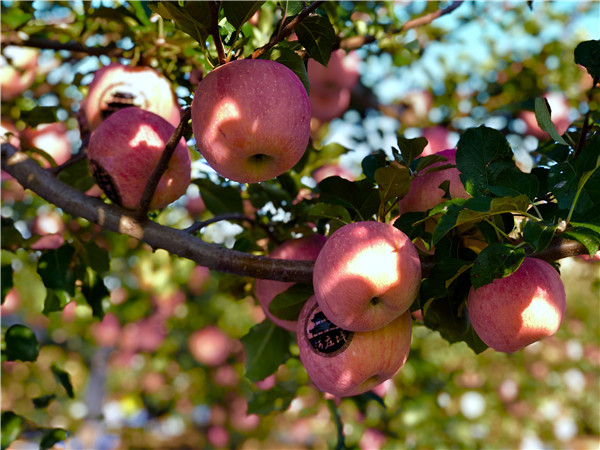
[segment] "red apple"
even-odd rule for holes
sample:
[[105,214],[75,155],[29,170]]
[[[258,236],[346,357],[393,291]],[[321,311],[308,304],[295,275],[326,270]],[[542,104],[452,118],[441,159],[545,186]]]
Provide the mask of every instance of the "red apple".
[[[139,206],[146,184],[160,158],[167,143],[175,129],[168,121],[153,113],[133,106],[116,112],[103,121],[91,135],[88,148],[88,155],[91,170],[99,185],[112,201],[128,209],[134,209]],[[183,137],[178,144],[167,168],[159,182],[150,205],[150,209],[161,209],[185,194],[191,180],[191,165],[189,151]]]
[[38,62],[39,51],[36,49],[9,45],[4,48],[0,60],[0,96],[3,101],[10,100],[20,95],[34,83]]
[[210,271],[207,267],[196,265],[192,270],[189,276],[187,284],[189,291],[192,295],[201,295],[205,290],[206,286],[210,279]]
[[445,201],[444,196],[444,190],[438,187],[445,181],[449,181],[449,193],[452,198],[469,198],[459,177],[459,170],[455,167],[449,168],[432,172],[427,172],[433,168],[451,164],[456,165],[456,149],[449,149],[436,153],[440,156],[445,157],[447,161],[434,163],[426,168],[421,172],[411,181],[410,190],[399,202],[399,214],[403,214],[409,212],[426,211]]
[[450,148],[449,138],[449,134],[450,134],[446,128],[438,125],[438,126],[429,127],[422,130],[422,137],[425,137],[427,139],[428,143],[420,156],[425,156],[438,153],[446,149]]
[[221,175],[237,182],[253,183],[271,179],[291,169],[301,158],[307,146],[310,133],[310,107],[305,88],[297,76],[287,67],[274,61],[257,59],[244,59],[234,61],[221,66],[210,72],[200,83],[196,89],[192,105],[192,128],[200,152],[211,167]]
[[403,232],[389,224],[371,221],[348,224],[336,230],[326,242],[316,260],[313,275],[313,284],[316,298],[325,315],[332,321],[342,328],[351,331],[369,331],[383,327],[408,310],[418,293],[421,279],[421,266],[417,250],[408,237]]
[[125,107],[135,106],[159,115],[176,127],[180,121],[180,108],[169,80],[150,67],[136,67],[128,66],[117,63],[113,63],[96,71],[93,80],[89,86],[88,96],[82,101],[82,108],[91,130],[95,129],[101,122],[114,112]]
[[186,209],[191,216],[194,217],[198,216],[204,213],[206,209],[206,207],[201,195],[196,195],[194,196],[188,196],[185,206]]
[[548,263],[540,259],[526,257],[515,272],[504,278],[496,279],[491,283],[476,289],[471,288],[467,302],[468,312],[473,328],[481,339],[490,347],[501,352],[514,352],[544,337],[553,335],[559,329],[566,307],[566,300],[564,287],[558,272]]
[[93,323],[90,328],[90,332],[98,345],[102,347],[114,347],[118,343],[121,336],[121,332],[122,326],[117,316],[113,313],[106,313],[102,321]]
[[328,122],[338,117],[341,117],[344,112],[347,111],[350,103],[351,94],[350,90],[342,88],[334,88],[327,92],[322,92],[317,90],[311,91],[310,98],[311,116],[321,122]]
[[353,396],[370,390],[393,376],[406,362],[410,349],[412,330],[412,321],[408,310],[383,327],[365,332],[353,332],[342,329],[328,319],[313,296],[304,304],[298,320],[297,339],[301,361],[311,379],[319,389],[338,397]]
[[208,366],[217,366],[223,364],[227,359],[232,349],[232,343],[230,337],[219,328],[213,325],[209,325],[192,333],[188,340],[188,349],[195,360]]
[[324,179],[333,176],[337,176],[345,179],[350,181],[354,181],[355,177],[351,172],[344,168],[336,164],[326,164],[314,170],[312,174],[313,179],[318,183]]
[[[71,158],[72,154],[72,147],[67,135],[68,129],[64,123],[57,122],[53,123],[41,124],[34,128],[26,128],[21,134],[21,144],[24,149],[31,148],[38,148],[49,154],[59,166]],[[36,155],[35,158],[41,162],[45,168],[50,167],[50,163],[43,157]]]
[[[322,235],[314,234],[295,239],[286,241],[276,248],[270,255],[271,258],[294,260],[315,260],[317,257],[325,242],[326,238]],[[289,288],[295,283],[257,279],[255,293],[267,317],[281,327],[291,331],[296,331],[296,321],[285,320],[275,317],[268,309],[270,304],[275,297]]]
[[[551,110],[551,119],[559,135],[563,135],[567,130],[571,122],[568,116],[569,110],[569,106],[567,98],[562,93],[556,92],[549,92],[542,95],[549,103]],[[542,130],[537,123],[535,112],[531,111],[522,111],[518,116],[527,124],[527,134],[531,134],[539,139],[549,139],[549,134]]]

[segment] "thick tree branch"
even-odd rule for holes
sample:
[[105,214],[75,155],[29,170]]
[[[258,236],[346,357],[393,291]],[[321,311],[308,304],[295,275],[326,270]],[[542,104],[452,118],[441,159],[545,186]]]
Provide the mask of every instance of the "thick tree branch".
[[187,232],[158,224],[149,220],[140,221],[130,212],[117,206],[107,204],[98,198],[90,197],[63,183],[25,154],[17,150],[9,144],[2,144],[1,149],[2,168],[14,177],[22,185],[69,214],[83,218],[108,230],[127,235],[143,241],[155,249],[163,249],[173,254],[192,260],[198,264],[219,271],[257,278],[285,281],[311,283],[313,262],[273,259],[227,249],[217,245],[207,243]]
[[191,108],[188,108],[184,113],[177,128],[175,130],[167,143],[159,161],[148,181],[143,192],[139,207],[136,211],[136,215],[140,220],[147,215],[151,201],[157,186],[161,178],[167,169],[171,158],[184,133],[189,121],[191,117]]
[[276,45],[276,44],[290,35],[298,24],[306,17],[317,9],[324,1],[315,1],[306,7],[277,33],[266,45],[255,50],[251,57],[252,59],[256,59]]
[[[147,219],[139,220],[131,212],[117,206],[107,204],[95,197],[90,197],[55,178],[51,171],[46,170],[24,153],[7,143],[1,145],[1,155],[2,169],[9,173],[22,185],[69,214],[83,218],[108,230],[133,237],[146,243],[154,249],[163,249],[172,254],[189,259],[200,265],[219,271],[257,278],[281,281],[311,283],[314,263],[310,261],[283,260],[270,258],[227,249],[217,245],[207,243],[185,230],[180,230],[158,224]],[[561,239],[555,239],[549,247],[541,252],[527,254],[529,256],[551,261],[572,256],[587,254],[587,249],[579,242]],[[422,262],[423,275],[427,277],[434,264],[433,257],[423,257]]]

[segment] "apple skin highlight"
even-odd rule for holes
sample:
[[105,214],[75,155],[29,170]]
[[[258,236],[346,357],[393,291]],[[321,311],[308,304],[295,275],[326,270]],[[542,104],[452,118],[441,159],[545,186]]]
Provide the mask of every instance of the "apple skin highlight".
[[418,294],[421,278],[421,265],[417,251],[414,245],[404,233],[391,225],[379,222],[366,221],[348,224],[335,231],[327,241],[316,260],[313,275],[313,284],[316,299],[326,316],[343,329],[354,331],[368,331],[383,327],[408,310]]
[[341,329],[324,316],[314,296],[305,303],[298,319],[297,338],[301,361],[311,379],[319,389],[338,397],[359,395],[379,385],[396,374],[406,361],[410,350],[412,331],[412,320],[409,312],[407,311],[385,326],[376,330],[365,332],[351,332]]
[[504,278],[496,279],[491,283],[469,292],[467,303],[467,308],[470,320],[474,329],[483,342],[496,351],[510,353],[514,352],[545,337],[553,335],[559,328],[566,309],[566,297],[563,283],[557,271],[548,263],[540,259],[526,257],[519,268],[512,274]]
[[256,59],[245,59],[230,62],[213,70],[201,81],[196,90],[192,104],[192,127],[199,151],[214,170],[222,176],[241,183],[254,183],[271,179],[291,169],[302,157],[308,144],[310,133],[310,107],[307,93],[302,83],[292,70],[275,61]]

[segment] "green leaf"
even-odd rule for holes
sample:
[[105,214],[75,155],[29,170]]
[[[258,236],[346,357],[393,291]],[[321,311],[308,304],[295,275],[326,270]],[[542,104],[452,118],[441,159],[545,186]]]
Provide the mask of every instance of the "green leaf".
[[52,400],[56,398],[56,394],[47,394],[49,395],[45,395],[38,397],[32,399],[35,408],[37,409],[41,409],[45,408],[49,405]]
[[109,252],[92,241],[83,242],[84,251],[81,256],[81,260],[88,266],[92,268],[96,272],[101,275],[106,274],[110,269],[110,257]]
[[19,8],[15,7],[16,6],[12,4],[10,8],[3,8],[2,15],[2,19],[3,25],[6,24],[11,29],[15,29],[19,28],[27,23],[33,17],[33,13],[26,12]]
[[548,176],[548,188],[555,196],[560,209],[568,210],[572,205],[578,190],[579,176],[574,165],[568,161],[551,166]]
[[542,130],[547,132],[551,137],[554,141],[567,146],[567,143],[558,133],[554,124],[551,119],[551,110],[550,106],[548,102],[545,98],[541,97],[536,97],[534,103],[536,120],[538,125]]
[[224,1],[222,5],[225,16],[229,23],[233,25],[238,31],[243,24],[249,20],[261,7],[264,1]]
[[492,283],[494,279],[506,277],[518,269],[525,257],[525,250],[522,248],[517,248],[508,244],[492,243],[482,250],[475,260],[471,272],[471,280],[474,290],[487,284]]
[[284,363],[289,357],[290,333],[278,326],[269,320],[266,320],[254,326],[241,340],[245,350],[246,358],[246,374],[247,378],[254,382],[262,380],[276,371],[280,364]]
[[48,289],[43,310],[42,313],[47,316],[52,312],[57,312],[62,311],[65,305],[69,302],[71,297],[69,295],[66,291],[59,289]]
[[296,391],[290,391],[278,386],[276,386],[268,390],[258,390],[253,394],[248,403],[248,414],[252,414],[265,415],[273,411],[283,411],[287,409],[296,395]]
[[378,168],[385,167],[388,162],[387,157],[385,152],[380,150],[380,151],[375,152],[368,155],[362,160],[361,165],[363,172],[369,181],[375,183],[375,173]]
[[307,51],[310,57],[322,65],[327,66],[333,47],[336,41],[336,33],[328,18],[316,15],[306,17],[296,26],[294,30],[297,34],[298,40]]
[[297,53],[290,49],[283,46],[283,44],[278,44],[259,58],[266,59],[278,62],[284,65],[293,71],[298,77],[305,87],[307,94],[310,93],[310,84],[308,78],[308,74],[303,60]]
[[75,253],[75,249],[71,244],[66,244],[57,249],[45,252],[40,258],[38,262],[38,272],[47,288],[54,289],[63,290],[67,292],[72,296],[74,295],[75,281],[73,270],[71,268],[71,262]]
[[71,382],[69,373],[60,368],[55,364],[51,364],[51,370],[56,379],[64,388],[69,398],[74,398],[74,394],[73,387]]
[[587,40],[579,43],[574,51],[574,55],[575,63],[584,66],[592,77],[600,77],[600,40]]
[[209,2],[195,1],[191,1],[185,2],[184,6],[180,6],[179,2],[167,1],[161,1],[159,2],[149,2],[148,5],[153,11],[167,20],[171,20],[175,23],[176,27],[189,35],[197,41],[203,46],[209,34],[211,15]]
[[1,447],[3,450],[7,448],[10,444],[18,438],[22,431],[24,423],[24,419],[20,416],[11,411],[2,411],[1,416],[1,435],[0,439],[1,443]]
[[84,158],[79,161],[70,165],[59,172],[58,177],[59,180],[80,191],[84,192],[91,188],[96,182],[89,168],[89,162],[87,158]]
[[13,249],[21,248],[24,241],[23,237],[19,231],[15,228],[14,224],[14,220],[2,217],[1,220],[1,229],[0,231],[2,239],[1,240],[1,247],[4,249]]
[[272,301],[269,305],[269,310],[274,316],[284,320],[297,320],[302,307],[308,298],[315,294],[311,285],[296,283],[289,287],[288,289],[274,297]]
[[310,208],[307,213],[308,220],[316,220],[323,219],[329,221],[332,232],[352,221],[351,217],[347,209],[340,205],[334,205],[322,203],[318,203]]
[[82,293],[90,307],[91,305],[93,316],[101,320],[104,318],[104,310],[101,301],[110,296],[110,293],[106,287],[101,277],[89,266],[86,271],[82,286]]
[[397,198],[402,197],[408,193],[410,186],[410,174],[408,168],[405,167],[394,161],[386,167],[377,169],[375,173],[375,181],[377,182],[381,201],[384,203]]
[[22,302],[31,306],[35,310],[39,312],[43,310],[45,298],[47,294],[47,291],[42,279],[38,273],[35,266],[27,264],[19,270],[13,273],[13,278],[14,286],[18,292]]
[[398,135],[397,139],[399,148],[403,159],[409,166],[411,162],[421,155],[424,149],[428,145],[427,139],[423,137],[419,137],[411,139],[408,139],[400,135]]
[[570,238],[579,242],[585,246],[588,251],[590,256],[593,256],[599,250],[600,244],[600,232],[589,227],[589,225],[583,224],[583,226],[577,226],[573,228],[566,230],[562,235],[562,237]]
[[[419,157],[412,161],[410,167],[412,171],[417,172],[422,172],[428,167],[438,162],[445,162],[447,163],[447,159],[440,155],[434,154],[432,155],[428,155],[423,157]],[[432,168],[423,173],[428,173],[441,170],[445,170],[453,166],[448,164],[443,164]]]
[[8,328],[5,334],[5,340],[6,346],[4,353],[8,361],[34,361],[37,359],[39,352],[39,345],[36,337],[33,331],[25,325],[15,324]]
[[48,449],[52,447],[57,443],[65,440],[68,434],[67,430],[59,428],[54,428],[46,431],[42,437],[40,444],[41,449]]
[[239,189],[228,185],[218,185],[207,179],[197,179],[192,182],[199,187],[202,198],[203,199],[207,209],[215,215],[236,212],[243,213],[243,207],[241,195]]
[[557,227],[554,223],[547,221],[539,221],[528,220],[524,227],[523,234],[524,240],[532,246],[536,252],[538,252],[546,248],[550,243],[553,237]]

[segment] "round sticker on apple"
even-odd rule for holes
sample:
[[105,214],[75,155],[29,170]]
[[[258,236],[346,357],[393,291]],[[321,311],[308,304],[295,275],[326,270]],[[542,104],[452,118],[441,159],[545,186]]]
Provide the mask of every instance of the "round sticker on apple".
[[332,323],[324,314],[318,304],[315,304],[309,313],[304,323],[305,333],[305,337],[309,343],[309,347],[316,353],[321,356],[328,357],[333,357],[343,352],[350,344],[354,336],[354,332],[345,330]]

